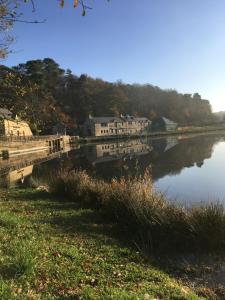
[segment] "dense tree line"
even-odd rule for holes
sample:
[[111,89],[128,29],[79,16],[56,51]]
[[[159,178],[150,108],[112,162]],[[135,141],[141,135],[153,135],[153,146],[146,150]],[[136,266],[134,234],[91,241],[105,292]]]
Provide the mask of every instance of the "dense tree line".
[[191,124],[198,124],[212,122],[213,116],[209,101],[202,99],[198,93],[192,94],[181,94],[174,90],[163,90],[158,87],[147,84],[143,85],[137,84],[126,84],[121,82],[111,83],[105,81],[101,79],[95,79],[86,75],[76,76],[69,70],[62,70],[54,60],[47,58],[46,59],[29,61],[23,64],[10,68],[4,66],[0,66],[0,106],[8,108],[31,123],[33,130],[43,133],[50,133],[54,125],[60,123],[64,124],[72,133],[78,128],[90,114],[96,116],[118,116],[121,114],[128,114],[138,116],[144,116],[153,119],[159,116],[164,116],[178,122],[180,125]]

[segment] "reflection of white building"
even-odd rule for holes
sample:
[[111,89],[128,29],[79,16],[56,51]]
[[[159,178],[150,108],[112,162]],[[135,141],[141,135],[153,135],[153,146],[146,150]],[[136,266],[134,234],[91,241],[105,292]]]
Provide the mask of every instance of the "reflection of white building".
[[150,153],[153,151],[159,153],[157,154],[163,153],[171,149],[179,143],[176,137],[169,137],[165,138],[148,139],[146,140],[138,139],[122,140],[111,142],[107,142],[90,146],[84,147],[84,151],[87,158],[94,164],[102,162],[117,160],[122,160],[131,159],[137,156],[145,155]]
[[152,151],[152,147],[146,143],[144,143],[139,140],[129,140],[127,141],[119,141],[112,143],[105,143],[99,144],[89,147],[88,146],[85,150],[86,152],[86,156],[94,163],[96,163],[106,161],[122,159],[127,159],[132,158],[136,156],[147,154]]
[[166,147],[164,151],[165,152],[172,148],[178,144],[178,141],[176,137],[174,137],[170,136],[172,137],[167,137],[166,140],[167,144],[166,142]]
[[6,187],[10,186],[10,185],[19,183],[23,184],[26,177],[27,177],[31,175],[33,171],[33,165],[32,165],[11,171],[3,176],[2,179],[3,182],[0,184]]
[[8,175],[8,179],[10,183],[20,182],[23,183],[25,178],[30,175],[32,174],[33,170],[33,165],[31,165],[17,170],[11,171]]

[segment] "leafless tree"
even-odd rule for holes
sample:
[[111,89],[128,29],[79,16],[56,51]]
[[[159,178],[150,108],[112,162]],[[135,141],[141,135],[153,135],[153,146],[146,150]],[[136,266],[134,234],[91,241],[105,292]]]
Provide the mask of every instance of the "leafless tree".
[[[36,10],[36,4],[38,7],[38,2],[43,0],[0,0],[0,59],[4,59],[10,51],[10,45],[14,42],[14,38],[10,32],[16,22],[29,23],[41,23],[46,21],[44,20],[27,20],[23,13],[22,14],[23,9],[22,5],[30,5],[33,12],[37,11]],[[73,4],[73,8],[81,7],[82,11],[82,15],[85,16],[87,11],[93,8],[88,4],[88,0],[52,0],[61,5],[62,9],[66,2]]]

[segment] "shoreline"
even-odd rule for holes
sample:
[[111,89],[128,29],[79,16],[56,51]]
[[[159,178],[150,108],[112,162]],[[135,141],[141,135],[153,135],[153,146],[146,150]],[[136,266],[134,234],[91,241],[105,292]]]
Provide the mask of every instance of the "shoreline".
[[173,136],[189,134],[214,133],[221,131],[225,131],[225,126],[220,127],[214,126],[207,126],[203,127],[194,127],[187,129],[173,131],[153,132],[149,132],[148,134],[144,134],[140,135],[141,134],[129,135],[106,136],[96,137],[80,137],[73,140],[73,136],[70,137],[70,143],[73,144],[79,143],[82,144],[100,142],[109,141],[120,140],[131,139],[146,138],[150,137],[151,138],[160,138],[166,136]]

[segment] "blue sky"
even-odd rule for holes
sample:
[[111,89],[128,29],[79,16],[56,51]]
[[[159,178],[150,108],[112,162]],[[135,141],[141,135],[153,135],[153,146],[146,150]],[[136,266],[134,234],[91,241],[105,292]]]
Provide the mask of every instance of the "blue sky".
[[149,83],[164,88],[171,88],[186,93],[198,92],[205,98],[210,100],[214,111],[225,110],[225,0],[112,0],[108,2],[104,0],[89,0],[94,9],[88,12],[86,17],[82,17],[80,10],[73,10],[73,0],[65,0],[66,6],[62,10],[56,0],[36,0],[36,13],[32,14],[29,6],[23,6],[26,19],[46,19],[46,23],[35,25],[17,23],[13,32],[17,40],[13,47],[14,51],[4,63],[10,66],[33,59],[50,57],[57,61],[61,67],[70,69],[76,74],[86,73],[94,77],[99,77],[109,81],[121,80],[128,83]]

